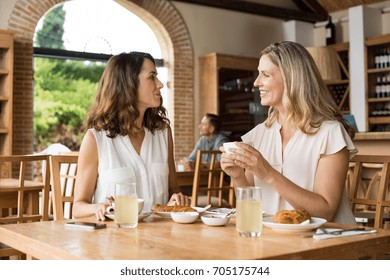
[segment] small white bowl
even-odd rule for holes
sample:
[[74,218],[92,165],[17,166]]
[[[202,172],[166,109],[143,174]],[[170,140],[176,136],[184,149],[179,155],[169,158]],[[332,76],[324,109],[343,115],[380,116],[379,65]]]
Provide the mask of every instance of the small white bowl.
[[227,224],[230,220],[230,216],[228,217],[225,216],[227,215],[223,215],[209,214],[210,215],[205,215],[201,216],[201,220],[202,220],[204,224],[211,226],[223,226]]
[[193,223],[198,219],[199,215],[199,213],[197,212],[171,212],[171,216],[174,221],[178,223]]

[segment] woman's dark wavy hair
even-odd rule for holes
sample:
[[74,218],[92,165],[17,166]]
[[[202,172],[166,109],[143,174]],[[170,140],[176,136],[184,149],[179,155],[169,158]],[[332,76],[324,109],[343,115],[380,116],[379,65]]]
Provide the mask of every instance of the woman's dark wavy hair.
[[[135,121],[139,117],[140,113],[137,108],[138,99],[137,98],[137,91],[139,84],[139,76],[145,59],[149,59],[155,66],[155,60],[150,54],[141,52],[131,52],[129,53],[121,53],[110,58],[99,82],[97,92],[94,100],[88,112],[87,123],[88,128],[93,128],[98,131],[105,130],[109,132],[108,137],[114,138],[118,135],[124,136],[142,130],[142,128],[137,127]],[[157,130],[161,130],[167,127],[170,122],[166,115],[166,110],[162,105],[162,98],[159,107],[155,108],[148,108],[144,115],[143,126],[147,128],[153,133]]]

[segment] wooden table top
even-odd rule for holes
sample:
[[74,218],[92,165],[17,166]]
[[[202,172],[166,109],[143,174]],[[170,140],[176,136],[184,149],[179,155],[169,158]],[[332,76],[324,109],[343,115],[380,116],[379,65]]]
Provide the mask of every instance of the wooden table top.
[[[370,255],[390,251],[390,230],[378,230],[379,233],[323,240],[315,240],[310,237],[304,237],[315,232],[283,232],[264,227],[262,236],[258,238],[250,238],[240,237],[235,229],[235,222],[233,218],[228,225],[221,227],[211,227],[204,224],[199,220],[193,224],[178,224],[167,218],[162,218],[153,214],[138,225],[137,229],[118,229],[113,221],[106,221],[107,228],[89,231],[84,229],[64,227],[65,221],[57,221],[2,225],[0,227],[0,241],[38,259],[132,259],[136,260],[181,259],[185,260],[194,259],[237,259],[241,260],[248,259],[357,259]],[[334,227],[335,224],[327,223],[326,225]]]

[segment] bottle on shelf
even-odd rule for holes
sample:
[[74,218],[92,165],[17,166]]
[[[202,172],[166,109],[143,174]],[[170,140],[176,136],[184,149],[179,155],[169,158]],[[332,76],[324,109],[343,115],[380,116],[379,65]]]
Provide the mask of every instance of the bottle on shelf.
[[383,98],[387,97],[386,89],[387,90],[386,76],[382,76],[381,91],[381,97]]
[[326,44],[329,45],[336,43],[335,42],[335,26],[332,22],[332,20],[331,16],[328,16],[328,22],[326,26],[325,25],[326,33]]
[[385,48],[378,48],[376,49],[375,60],[375,68],[380,69],[386,68],[387,66],[388,57],[387,56],[387,49]]
[[375,97],[377,98],[381,98],[382,96],[381,78],[378,75],[377,80],[375,87]]
[[240,79],[236,79],[236,87],[238,91],[241,91],[241,80]]
[[383,48],[382,59],[382,68],[386,68],[388,67],[389,57],[388,50],[387,48]]
[[387,112],[387,115],[390,116],[390,102],[387,102],[386,108]]
[[390,47],[388,47],[387,50],[387,68],[390,68]]
[[390,73],[389,75],[388,73],[387,78],[385,89],[385,97],[390,97]]
[[372,109],[370,113],[370,116],[373,117],[379,117],[380,112],[380,108],[378,104],[375,104]]
[[381,53],[380,49],[375,49],[375,59],[374,57],[375,63],[375,68],[377,69],[381,67]]

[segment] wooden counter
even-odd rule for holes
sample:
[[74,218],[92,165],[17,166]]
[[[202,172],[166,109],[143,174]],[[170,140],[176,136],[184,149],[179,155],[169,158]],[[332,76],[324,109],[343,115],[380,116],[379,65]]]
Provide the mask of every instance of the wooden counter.
[[356,147],[360,151],[357,153],[361,154],[384,155],[390,155],[390,132],[361,132],[356,134],[353,141]]

